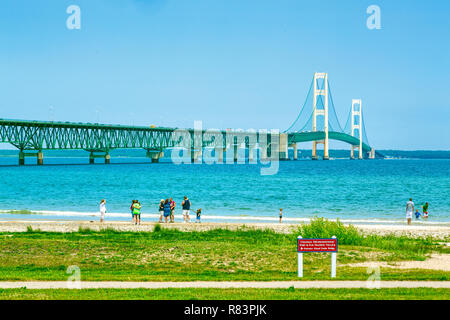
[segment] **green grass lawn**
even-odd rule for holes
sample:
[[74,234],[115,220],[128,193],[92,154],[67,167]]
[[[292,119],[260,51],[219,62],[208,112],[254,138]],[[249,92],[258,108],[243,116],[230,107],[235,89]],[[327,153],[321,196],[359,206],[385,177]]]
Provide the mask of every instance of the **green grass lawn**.
[[118,300],[126,299],[139,300],[219,300],[351,300],[376,300],[380,299],[387,300],[431,300],[435,299],[446,300],[450,300],[450,289],[444,289],[420,288],[406,289],[401,288],[395,289],[295,289],[291,288],[287,289],[204,289],[194,288],[184,289],[173,288],[169,289],[85,289],[79,290],[61,289],[55,290],[48,289],[44,290],[26,289],[0,289],[0,300],[12,300],[16,299],[37,300],[43,300],[47,299],[58,300],[65,300],[63,299],[76,300],[111,299]]
[[[201,232],[185,232],[157,227],[154,232],[120,232],[109,230],[98,232],[86,230],[70,233],[56,233],[33,231],[22,233],[0,233],[0,281],[11,280],[66,280],[69,275],[65,273],[68,266],[75,265],[79,266],[81,271],[81,280],[156,281],[232,280],[252,280],[259,281],[282,280],[297,280],[297,263],[296,238],[299,233],[306,237],[328,238],[335,234],[339,240],[337,280],[366,280],[369,276],[366,268],[349,267],[344,264],[371,260],[378,261],[423,260],[433,252],[450,252],[436,240],[430,238],[422,239],[388,236],[366,236],[359,233],[352,227],[345,227],[339,223],[316,219],[310,224],[302,226],[299,231],[291,234],[281,234],[266,230],[244,230],[233,231],[218,229]],[[450,280],[450,272],[427,270],[404,270],[389,268],[381,268],[381,280]],[[309,253],[304,255],[304,280],[330,280],[330,253]]]

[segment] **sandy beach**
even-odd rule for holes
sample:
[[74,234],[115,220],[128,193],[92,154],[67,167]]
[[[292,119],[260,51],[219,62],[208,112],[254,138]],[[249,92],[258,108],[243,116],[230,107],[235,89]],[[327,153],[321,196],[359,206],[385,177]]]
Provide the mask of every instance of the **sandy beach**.
[[[157,222],[144,222],[140,225],[133,225],[129,222],[117,221],[109,221],[102,224],[97,221],[51,221],[15,220],[13,221],[0,221],[0,232],[25,232],[29,226],[34,230],[38,230],[52,232],[75,232],[82,228],[88,228],[95,231],[106,229],[113,229],[119,231],[146,232],[152,232]],[[450,227],[446,226],[400,225],[372,224],[362,225],[354,225],[365,234],[376,234],[383,235],[387,234],[404,235],[411,237],[426,237],[430,236],[445,240],[450,238]],[[269,229],[281,233],[289,233],[295,231],[299,226],[299,224],[277,223],[215,223],[208,222],[204,223],[178,223],[160,224],[162,228],[177,229],[183,231],[205,231],[219,228],[232,230],[241,229]]]

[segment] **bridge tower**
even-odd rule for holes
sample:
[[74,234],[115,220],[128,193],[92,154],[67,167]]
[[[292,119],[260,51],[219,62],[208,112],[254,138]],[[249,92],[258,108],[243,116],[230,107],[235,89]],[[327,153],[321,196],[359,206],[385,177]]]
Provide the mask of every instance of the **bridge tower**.
[[[358,148],[359,154],[359,159],[363,159],[362,140],[362,100],[360,99],[353,99],[352,101],[351,114],[351,134],[353,137],[357,137],[359,140],[359,145],[351,145],[351,158],[354,159],[354,150]],[[355,130],[358,130],[358,136],[355,136]]]
[[[324,153],[323,160],[329,160],[328,140],[329,142],[328,135],[328,73],[314,73],[313,110],[313,132],[317,132],[317,116],[324,116],[324,128],[325,136],[324,140],[318,141],[313,141],[312,152],[312,159],[317,161],[317,144],[324,144]],[[323,109],[317,109],[317,103],[319,96],[323,96],[324,105]],[[323,88],[318,88],[318,80],[323,78]]]

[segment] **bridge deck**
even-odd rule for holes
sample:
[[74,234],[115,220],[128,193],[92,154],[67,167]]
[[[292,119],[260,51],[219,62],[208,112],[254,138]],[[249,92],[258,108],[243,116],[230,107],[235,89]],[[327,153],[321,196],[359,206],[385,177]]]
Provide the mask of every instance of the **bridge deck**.
[[[289,139],[289,143],[293,143],[315,141],[325,140],[325,131],[317,131],[315,132],[302,132],[288,133]],[[334,140],[345,142],[351,145],[359,145],[359,139],[348,134],[339,132],[329,131],[329,139]],[[362,147],[364,152],[370,152],[371,147],[363,142]]]
[[[14,120],[0,119],[0,142],[9,143],[21,150],[30,150],[81,149],[91,151],[107,151],[113,149],[139,148],[159,151],[173,147],[199,148],[199,145],[195,145],[195,138],[200,137],[200,133],[190,129],[183,129],[163,127],[114,125],[89,123]],[[217,147],[224,148],[245,142],[248,146],[254,144],[269,140],[268,145],[270,149],[270,132],[255,131],[251,132],[240,130],[202,130],[202,147]],[[286,133],[288,144],[311,141],[319,141],[325,139],[325,134],[322,130],[315,132],[296,132]],[[329,131],[329,139],[342,141],[351,145],[359,145],[359,139],[345,133]],[[363,152],[369,152],[371,147],[363,143]],[[184,133],[173,136],[182,129]]]

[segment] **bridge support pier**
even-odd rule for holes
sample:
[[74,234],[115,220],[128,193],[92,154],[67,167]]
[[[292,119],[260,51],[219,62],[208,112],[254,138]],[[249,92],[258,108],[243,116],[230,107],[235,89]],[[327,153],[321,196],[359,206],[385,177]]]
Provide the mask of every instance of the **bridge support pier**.
[[375,150],[376,149],[372,148],[369,154],[369,159],[375,159]]
[[291,147],[294,149],[294,156],[293,154],[294,160],[297,160],[298,158],[298,153],[297,144],[295,143],[288,146]]
[[221,164],[223,163],[223,159],[224,149],[219,147],[216,147],[215,150],[215,156],[218,162],[216,163],[221,163]]
[[312,160],[318,160],[317,151],[317,142],[315,141],[313,141],[312,150]]
[[20,151],[19,154],[19,165],[25,165],[25,155],[23,151]]
[[151,162],[154,163],[159,163],[159,160],[162,156],[163,158],[164,153],[158,150],[147,150],[146,156],[149,158],[151,158]]
[[202,149],[198,150],[193,150],[195,149],[191,150],[191,163],[195,163],[200,164],[202,163],[202,157],[203,157],[202,153]]
[[237,163],[238,157],[238,149],[239,149],[237,144],[236,143],[233,147],[233,159],[234,163]]
[[20,150],[19,153],[19,165],[25,165],[25,157],[36,157],[37,159],[37,165],[43,165],[44,161],[42,160],[44,159],[42,151],[34,152],[29,152],[27,153],[22,150]]
[[362,160],[363,158],[363,154],[362,147],[353,145],[351,147],[351,152],[350,157],[353,161],[355,159],[354,150],[357,149],[358,149],[358,159]]
[[159,158],[160,160],[161,154],[159,153],[155,153],[151,155],[151,162],[154,163],[159,163]]
[[279,135],[279,159],[282,160],[288,160],[288,135],[284,133],[283,133]]
[[248,158],[248,162],[251,163],[256,163],[255,159],[254,161],[254,155],[255,147],[256,146],[252,145],[251,146],[250,145],[248,149],[249,151]]
[[260,161],[267,161],[268,157],[268,146],[266,145],[264,146],[260,146],[259,149],[259,155]]
[[[89,164],[94,164],[95,162],[95,158],[100,158],[104,159],[105,163],[104,161],[105,164],[110,164],[110,156],[109,152],[101,151],[91,151],[90,153],[89,160]],[[99,154],[95,154],[95,152],[101,153]]]
[[323,160],[329,160],[328,144],[328,140],[326,138],[325,140],[319,141],[313,141],[312,154],[312,160],[317,160],[319,159],[317,153],[317,145],[321,143],[322,144],[324,144],[324,151]]
[[37,165],[43,165],[43,152],[41,151],[37,153]]
[[329,160],[329,156],[328,143],[328,132],[326,132],[326,137],[324,143],[324,153],[323,160]]
[[106,153],[104,157],[105,159],[105,164],[110,164],[110,154],[108,153]]

